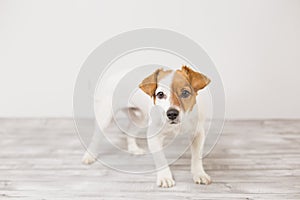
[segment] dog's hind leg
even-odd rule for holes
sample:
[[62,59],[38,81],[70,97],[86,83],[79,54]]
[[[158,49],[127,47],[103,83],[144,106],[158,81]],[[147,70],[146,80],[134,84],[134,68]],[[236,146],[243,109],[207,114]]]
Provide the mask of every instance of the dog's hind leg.
[[82,163],[85,164],[91,164],[95,162],[98,154],[99,152],[100,145],[101,141],[101,133],[98,131],[100,131],[97,125],[97,122],[95,122],[95,126],[93,136],[91,141],[82,159]]
[[100,128],[101,126],[103,131],[104,130],[108,127],[111,122],[112,116],[111,111],[111,107],[107,106],[104,106],[100,107],[101,104],[98,104],[96,108],[96,110],[102,111],[100,112],[96,112],[96,118],[94,128],[94,132],[90,143],[82,159],[82,163],[85,164],[91,164],[95,162],[101,146],[101,141],[103,141],[103,132],[102,134]]
[[[95,123],[94,128],[94,132],[90,143],[82,159],[82,163],[85,164],[91,164],[95,162],[99,153],[101,145],[101,141],[105,141],[104,136],[99,127],[99,125],[96,120]],[[109,126],[111,120],[111,118],[107,118],[110,119],[110,120],[105,121],[102,126],[104,130]]]
[[135,138],[131,136],[127,136],[127,144],[128,152],[135,155],[141,155],[145,154],[145,150],[141,148],[137,145],[136,140]]
[[143,123],[145,119],[145,118],[141,110],[137,108],[133,107],[128,107],[130,108],[125,108],[122,110],[128,118],[129,120],[126,130],[129,133],[124,133],[126,134],[127,144],[127,148],[128,152],[132,154],[139,155],[145,154],[145,150],[139,147],[136,141],[136,137],[139,132],[139,129],[133,124],[142,123]]

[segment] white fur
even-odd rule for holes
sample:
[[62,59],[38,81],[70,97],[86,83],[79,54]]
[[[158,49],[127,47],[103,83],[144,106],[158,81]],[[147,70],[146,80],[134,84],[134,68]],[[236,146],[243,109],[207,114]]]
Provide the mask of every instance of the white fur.
[[[192,156],[191,163],[191,170],[194,182],[198,184],[209,184],[211,181],[210,177],[204,171],[202,163],[202,152],[205,139],[204,124],[204,115],[202,111],[199,99],[199,94],[197,97],[197,106],[194,106],[193,110],[187,113],[180,111],[179,118],[179,124],[170,124],[166,119],[166,124],[160,132],[155,135],[156,126],[158,126],[155,121],[156,115],[150,117],[151,108],[154,106],[153,100],[141,90],[139,88],[131,98],[128,106],[133,106],[139,108],[145,117],[140,123],[149,125],[147,132],[148,136],[156,135],[153,137],[148,137],[148,145],[149,149],[153,154],[156,167],[168,166],[157,171],[157,185],[161,187],[171,187],[175,185],[175,182],[162,150],[163,141],[167,133],[179,134],[178,131],[180,126],[188,132],[193,132],[194,136],[194,140],[191,146],[191,152]],[[100,88],[96,93],[95,104],[96,120],[101,127],[106,127],[112,119],[112,107],[111,102],[114,88],[114,86],[110,84],[110,80],[119,80],[115,73],[114,78],[102,80],[104,87]],[[164,112],[163,115],[167,118],[165,114],[169,108],[174,107],[170,100],[171,92],[169,89],[172,82],[174,73],[171,73],[161,80],[158,85],[156,92],[163,91],[167,97],[166,99],[156,99],[156,105],[160,106]],[[86,164],[94,163],[97,152],[97,148],[100,140],[95,133],[90,145],[82,160]],[[135,154],[140,154],[144,153],[144,150],[137,146],[135,139],[131,137],[127,139],[129,152]],[[196,131],[191,128],[192,126],[198,123],[198,127]],[[105,90],[105,95],[97,96],[97,94],[102,94]],[[140,82],[144,79],[142,76]],[[151,117],[155,118],[150,121]],[[107,113],[104,115],[99,113]],[[119,72],[118,75],[123,74]],[[105,96],[104,100],[102,96]]]

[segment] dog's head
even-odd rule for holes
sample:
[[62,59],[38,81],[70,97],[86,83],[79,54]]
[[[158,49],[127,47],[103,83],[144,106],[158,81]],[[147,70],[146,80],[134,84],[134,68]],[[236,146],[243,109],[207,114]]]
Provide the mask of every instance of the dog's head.
[[159,69],[144,79],[140,85],[139,84],[140,89],[150,96],[153,100],[154,104],[160,106],[164,111],[167,119],[170,124],[176,124],[180,123],[181,113],[185,113],[191,111],[196,103],[197,92],[205,87],[209,84],[210,80],[209,78],[202,74],[194,71],[187,66],[183,66],[180,70],[172,71],[174,70],[167,70]]

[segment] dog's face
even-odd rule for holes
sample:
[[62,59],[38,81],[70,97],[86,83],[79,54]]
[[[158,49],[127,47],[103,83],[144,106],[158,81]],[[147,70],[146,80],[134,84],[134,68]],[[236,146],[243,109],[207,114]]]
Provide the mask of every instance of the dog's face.
[[191,111],[196,103],[197,92],[205,87],[209,84],[210,80],[204,75],[200,73],[196,72],[189,68],[184,66],[179,70],[174,71],[172,70],[165,70],[159,69],[149,76],[145,78],[139,86],[141,89],[153,99],[154,104],[159,106],[163,109],[168,122],[168,123],[172,124],[176,124],[180,123],[182,114]]

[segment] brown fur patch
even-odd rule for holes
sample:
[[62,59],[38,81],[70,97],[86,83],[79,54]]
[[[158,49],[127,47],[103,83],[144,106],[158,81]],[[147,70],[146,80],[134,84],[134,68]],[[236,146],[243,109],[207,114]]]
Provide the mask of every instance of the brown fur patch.
[[[171,88],[172,90],[171,103],[181,108],[186,112],[191,111],[196,103],[196,98],[198,90],[203,89],[210,81],[206,76],[200,73],[196,72],[189,68],[185,66],[183,66],[181,70],[177,70],[174,75]],[[187,98],[181,98],[181,95],[183,90],[185,90],[189,91],[191,95]]]
[[151,97],[153,97],[154,105],[156,100],[155,95],[155,89],[156,91],[158,81],[159,81],[165,77],[172,72],[172,70],[168,70],[158,69],[156,71],[144,79],[140,85],[139,84],[140,89],[141,89],[147,94]]
[[198,90],[202,89],[207,86],[210,82],[210,79],[204,75],[198,72],[193,71],[193,70],[186,66],[183,66],[181,70],[184,74],[185,73],[189,80],[195,92],[198,92]]

